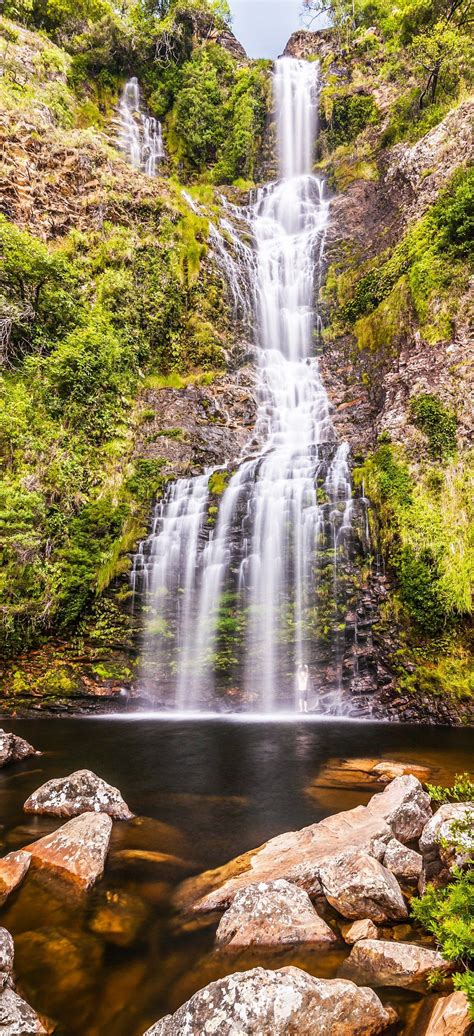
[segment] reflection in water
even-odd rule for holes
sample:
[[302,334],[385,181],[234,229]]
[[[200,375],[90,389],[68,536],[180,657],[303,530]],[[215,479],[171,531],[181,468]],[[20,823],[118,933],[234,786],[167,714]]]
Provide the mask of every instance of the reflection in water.
[[[35,1008],[59,1021],[61,1036],[140,1036],[151,1023],[180,1004],[202,985],[227,973],[262,964],[262,956],[214,954],[212,930],[182,930],[169,909],[174,888],[188,872],[213,867],[283,831],[310,824],[331,813],[366,802],[371,793],[349,785],[328,787],[327,774],[331,759],[368,757],[407,760],[429,766],[434,782],[450,783],[455,772],[469,768],[469,731],[424,728],[421,748],[418,728],[394,725],[329,722],[236,723],[221,720],[201,723],[102,719],[94,720],[21,721],[9,726],[44,751],[30,768],[28,761],[0,773],[0,806],[4,825],[4,851],[18,848],[59,825],[50,818],[24,816],[21,804],[43,780],[67,774],[86,765],[120,788],[133,810],[149,818],[114,824],[111,847],[104,880],[89,895],[74,895],[70,889],[42,874],[30,874],[18,894],[12,896],[3,909],[0,922],[15,934],[16,969],[23,993]],[[285,954],[266,954],[264,965],[277,968],[292,963],[322,977],[333,977],[347,950],[341,945],[328,952],[288,950]],[[397,1003],[409,1008],[414,998],[400,995]]]

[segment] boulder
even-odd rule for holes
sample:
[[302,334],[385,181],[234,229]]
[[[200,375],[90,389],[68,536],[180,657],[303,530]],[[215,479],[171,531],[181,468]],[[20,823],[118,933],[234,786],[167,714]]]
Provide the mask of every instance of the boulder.
[[29,1005],[7,986],[0,994],[0,1031],[3,1036],[47,1036],[47,1030],[40,1019]]
[[107,855],[112,825],[112,820],[107,814],[86,812],[66,823],[53,833],[42,838],[26,847],[36,867],[44,868],[60,877],[66,878],[80,889],[88,889],[102,876]]
[[362,939],[378,939],[378,930],[374,923],[368,918],[364,918],[356,921],[349,925],[341,925],[341,931],[345,942],[351,945]]
[[24,810],[28,813],[44,814],[63,817],[75,817],[86,812],[94,812],[107,814],[116,820],[130,820],[133,815],[124,801],[119,790],[104,781],[91,771],[86,769],[76,771],[67,777],[47,781],[28,798],[24,805]]
[[7,986],[13,987],[13,981],[12,977],[14,957],[14,945],[12,936],[8,930],[0,927],[0,989],[2,990]]
[[416,944],[369,939],[357,942],[353,947],[349,956],[340,969],[340,975],[363,985],[369,982],[372,987],[392,986],[412,989],[421,992],[426,992],[428,975],[433,971],[448,973],[453,966],[436,951]]
[[[451,838],[452,832],[452,825],[456,823],[466,821],[471,824],[474,816],[474,803],[466,803],[449,803],[442,805],[424,826],[419,842],[420,851],[428,861],[441,857],[443,862],[452,863],[455,855],[452,851],[444,849],[440,844],[442,840]],[[474,848],[474,838],[467,832],[461,836],[467,852]]]
[[422,872],[423,864],[423,859],[421,855],[413,850],[406,847],[396,839],[391,839],[386,848],[383,859],[384,866],[389,870],[399,879],[403,879],[408,882],[413,881],[418,881]]
[[10,894],[23,880],[29,868],[31,860],[31,854],[23,850],[9,853],[4,857],[0,859],[0,907],[4,904]]
[[318,914],[305,891],[283,880],[250,885],[238,892],[220,922],[216,934],[217,946],[232,949],[256,946],[261,947],[274,947],[303,944],[330,944],[337,940],[332,930]]
[[321,768],[317,775],[305,789],[306,794],[316,797],[320,788],[346,787],[369,788],[376,790],[378,786],[386,784],[395,778],[408,774],[412,774],[421,781],[425,781],[430,775],[430,769],[413,763],[400,762],[393,760],[381,760],[370,758],[355,758],[347,759],[340,758],[330,760]]
[[25,740],[12,733],[8,733],[0,728],[0,768],[12,763],[20,761],[38,753],[36,751],[34,747]]
[[321,865],[319,873],[324,893],[329,903],[345,917],[352,919],[369,919],[378,923],[390,920],[398,920],[407,916],[407,909],[399,885],[392,873],[375,859],[366,853],[353,852],[341,854]]
[[418,779],[410,774],[396,778],[380,794],[373,796],[367,805],[367,809],[371,815],[383,817],[390,828],[394,837],[400,842],[405,843],[413,841],[419,837],[432,815],[431,802],[429,796],[423,789]]
[[199,991],[172,1015],[166,1016],[148,1030],[145,1036],[183,1036],[184,1032],[191,1034],[229,1036],[285,1036],[292,1032],[302,1036],[374,1036],[385,1031],[394,1019],[394,1012],[385,1008],[372,990],[358,988],[352,983],[337,979],[329,980],[315,978],[298,968],[289,967],[274,971],[256,968],[246,972],[233,974],[212,983]]
[[463,992],[457,991],[448,996],[443,997],[438,1000],[430,1017],[424,1036],[468,1036],[473,1030],[473,1024],[470,1018],[467,997]]

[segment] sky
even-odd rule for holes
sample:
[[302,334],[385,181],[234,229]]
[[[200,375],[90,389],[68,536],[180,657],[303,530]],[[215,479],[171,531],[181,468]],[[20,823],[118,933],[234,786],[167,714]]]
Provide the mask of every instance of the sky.
[[292,32],[300,26],[300,14],[302,7],[302,0],[229,0],[233,17],[232,30],[245,49],[250,58],[275,58],[281,53]]

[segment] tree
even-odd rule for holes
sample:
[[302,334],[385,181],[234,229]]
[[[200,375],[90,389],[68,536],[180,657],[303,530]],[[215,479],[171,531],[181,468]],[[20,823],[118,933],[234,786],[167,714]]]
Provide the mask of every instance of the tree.
[[448,91],[459,79],[470,50],[470,42],[467,36],[456,26],[439,20],[432,28],[415,36],[412,41],[411,50],[415,63],[415,67],[425,78],[418,102],[420,110],[428,103],[435,104],[438,87],[444,84]]

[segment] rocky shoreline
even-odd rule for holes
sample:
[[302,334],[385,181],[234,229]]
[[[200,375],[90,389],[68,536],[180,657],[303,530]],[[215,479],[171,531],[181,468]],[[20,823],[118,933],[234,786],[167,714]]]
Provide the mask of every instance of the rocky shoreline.
[[[415,1033],[421,1036],[467,1036],[472,1030],[465,994],[451,989],[452,964],[443,957],[433,940],[412,921],[409,903],[432,882],[438,888],[448,884],[455,866],[466,864],[448,844],[455,825],[472,817],[473,802],[455,802],[436,807],[421,782],[428,774],[420,766],[383,761],[352,760],[351,768],[341,760],[341,781],[345,771],[363,787],[382,788],[368,802],[301,829],[283,833],[215,870],[195,874],[193,865],[181,857],[157,852],[145,842],[140,849],[120,850],[125,862],[139,862],[181,869],[183,879],[173,895],[173,925],[184,937],[202,928],[214,932],[213,943],[192,981],[203,979],[201,987],[174,1012],[151,1025],[145,1036],[200,1036],[204,1033],[234,1034],[319,1033],[334,1036],[375,1036],[379,1033]],[[113,828],[140,823],[117,789],[86,768],[42,784],[24,803],[24,813],[65,820],[59,827],[0,859],[0,903],[10,903],[24,882],[46,879],[49,888],[86,903],[107,868]],[[14,979],[14,942],[7,928],[0,929],[1,978],[0,1011],[2,1030],[10,1036],[55,1033],[55,1019],[41,1017],[28,1005]],[[3,767],[34,756],[37,750],[17,736],[0,731],[0,762]],[[326,978],[310,973],[327,954],[337,952],[336,977]],[[409,1020],[399,1015],[394,994],[398,989],[416,996]],[[209,983],[205,975],[222,974]]]

